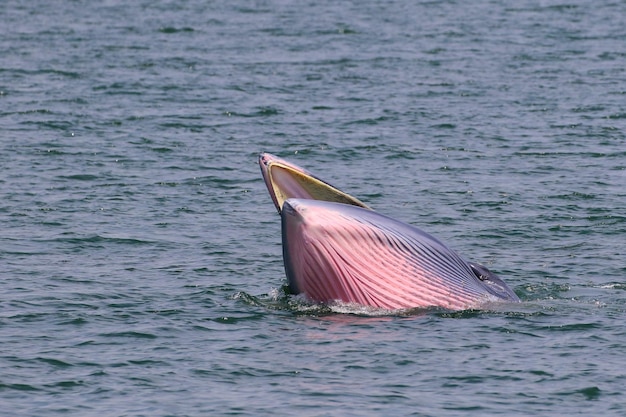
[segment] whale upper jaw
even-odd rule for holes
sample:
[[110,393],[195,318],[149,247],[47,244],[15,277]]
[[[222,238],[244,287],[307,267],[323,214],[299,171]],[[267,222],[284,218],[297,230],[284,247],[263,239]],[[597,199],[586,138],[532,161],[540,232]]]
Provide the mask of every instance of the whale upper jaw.
[[368,206],[356,198],[342,191],[322,180],[306,170],[285,160],[268,153],[261,153],[259,156],[259,163],[264,180],[276,209],[280,214],[285,201],[290,198],[297,198],[335,202],[357,206],[370,209]]

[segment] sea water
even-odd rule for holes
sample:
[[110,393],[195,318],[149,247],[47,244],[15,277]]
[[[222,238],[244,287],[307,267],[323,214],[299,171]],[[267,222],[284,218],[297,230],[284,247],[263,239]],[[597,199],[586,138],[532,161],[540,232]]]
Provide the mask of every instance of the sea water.
[[[357,1],[349,2],[241,1],[6,1],[0,7],[0,414],[8,416],[467,416],[626,415],[626,354],[626,3],[618,1]],[[461,312],[433,310],[386,314],[352,306],[314,305],[285,293],[279,219],[261,178],[256,155],[268,151],[304,167],[383,213],[432,233],[469,260],[484,263],[510,285],[524,302]]]

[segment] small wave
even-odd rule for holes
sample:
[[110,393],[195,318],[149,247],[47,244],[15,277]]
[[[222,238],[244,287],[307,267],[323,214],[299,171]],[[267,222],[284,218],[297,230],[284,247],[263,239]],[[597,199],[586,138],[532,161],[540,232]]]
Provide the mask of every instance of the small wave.
[[233,299],[242,301],[253,306],[260,306],[272,310],[289,311],[295,314],[313,316],[324,316],[340,314],[367,317],[396,317],[419,316],[432,312],[448,311],[437,308],[419,308],[397,309],[393,310],[343,302],[338,300],[330,303],[323,303],[311,301],[301,294],[297,295],[290,294],[287,287],[286,287],[272,289],[269,293],[262,295],[254,296],[244,292],[239,292],[233,296]]
[[128,245],[135,245],[154,244],[155,242],[148,240],[139,239],[135,238],[119,236],[106,236],[97,234],[83,237],[61,237],[53,240],[53,241],[65,243],[78,244],[89,244],[110,243]]
[[163,27],[159,28],[159,33],[171,34],[185,32],[194,32],[194,29],[190,27],[181,27],[181,28],[166,26],[168,27]]
[[100,334],[101,337],[108,338],[127,338],[148,339],[155,339],[158,337],[151,333],[140,332],[136,331],[126,331],[122,332],[117,332]]
[[38,391],[41,389],[32,385],[19,383],[11,384],[0,383],[0,390],[6,389],[10,390],[25,391]]
[[605,289],[613,289],[626,290],[626,284],[622,283],[608,283],[610,284],[605,284],[597,286],[596,288]]

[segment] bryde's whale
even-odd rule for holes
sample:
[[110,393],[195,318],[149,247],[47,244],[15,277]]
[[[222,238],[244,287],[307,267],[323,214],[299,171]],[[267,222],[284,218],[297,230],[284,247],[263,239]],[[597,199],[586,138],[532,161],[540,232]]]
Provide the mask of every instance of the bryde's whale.
[[267,153],[262,153],[259,158],[262,174],[271,197],[281,217],[283,258],[290,291],[295,294],[302,294],[311,301],[324,303],[341,302],[392,310],[433,307],[455,310],[478,308],[492,302],[502,301],[519,302],[519,298],[499,277],[482,265],[467,261],[436,238],[417,228],[374,211],[358,199],[343,192],[298,166]]

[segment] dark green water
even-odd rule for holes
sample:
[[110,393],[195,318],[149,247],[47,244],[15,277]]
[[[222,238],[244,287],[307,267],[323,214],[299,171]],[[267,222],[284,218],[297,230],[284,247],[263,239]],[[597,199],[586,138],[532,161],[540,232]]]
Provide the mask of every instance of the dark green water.
[[[0,340],[0,413],[9,416],[283,416],[487,416],[626,415],[626,353],[626,3],[620,1],[334,2],[161,2],[7,1],[0,3]],[[275,153],[309,169],[386,214],[421,227],[472,260],[485,263],[511,285],[524,302],[481,311],[372,316],[363,311],[307,305],[284,294],[279,222],[255,161],[260,150]]]

